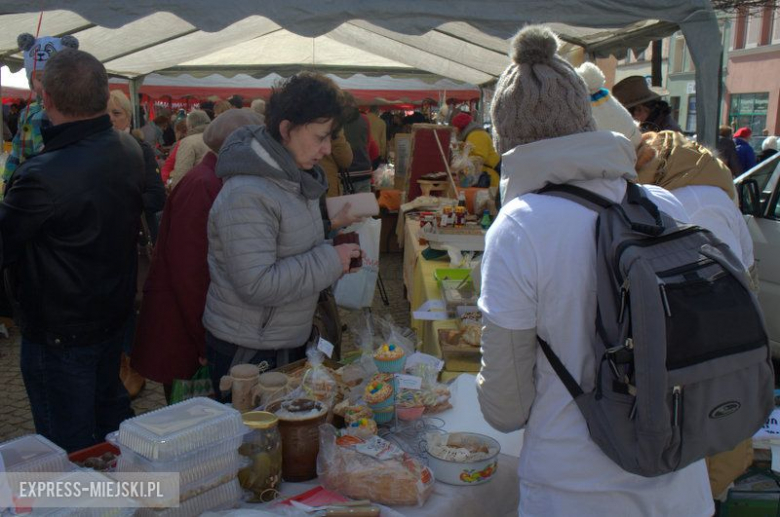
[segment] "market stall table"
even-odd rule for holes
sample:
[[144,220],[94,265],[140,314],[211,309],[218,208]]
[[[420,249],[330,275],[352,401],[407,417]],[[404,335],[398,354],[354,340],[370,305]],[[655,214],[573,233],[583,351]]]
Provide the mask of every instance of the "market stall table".
[[[522,445],[523,435],[522,431],[505,434],[494,430],[482,419],[476,396],[475,376],[466,374],[458,377],[451,384],[453,408],[434,416],[444,422],[443,429],[450,432],[457,431],[477,432],[491,436],[501,444],[502,452],[498,457],[498,468],[494,477],[488,483],[472,486],[453,486],[437,481],[432,494],[422,507],[404,506],[382,507],[382,517],[462,516],[464,517],[485,515],[503,517],[516,516],[519,503],[519,483],[517,473],[518,459]],[[282,482],[280,492],[283,497],[291,497],[307,491],[319,485],[318,479],[307,482],[297,483]],[[241,508],[267,510],[273,503],[258,505],[244,503]]]
[[[420,223],[411,217],[407,217],[405,233],[404,258],[404,282],[407,292],[407,297],[413,313],[427,301],[441,299],[440,288],[434,276],[436,269],[449,268],[449,259],[446,255],[440,259],[429,260],[423,257],[422,253],[426,246],[418,243],[417,232]],[[438,336],[440,330],[458,329],[458,319],[448,319],[432,321],[416,319],[412,315],[411,326],[418,335],[419,351],[446,360],[441,380],[445,381],[464,372],[478,372],[480,367],[480,357],[478,353],[472,354],[443,355]]]

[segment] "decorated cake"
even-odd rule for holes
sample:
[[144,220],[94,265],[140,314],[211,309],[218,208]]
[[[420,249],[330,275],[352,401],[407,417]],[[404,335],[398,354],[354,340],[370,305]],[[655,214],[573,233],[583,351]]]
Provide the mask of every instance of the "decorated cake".
[[405,354],[403,349],[399,345],[385,343],[378,348],[374,354],[373,358],[378,370],[385,373],[399,373],[402,371],[405,361]]

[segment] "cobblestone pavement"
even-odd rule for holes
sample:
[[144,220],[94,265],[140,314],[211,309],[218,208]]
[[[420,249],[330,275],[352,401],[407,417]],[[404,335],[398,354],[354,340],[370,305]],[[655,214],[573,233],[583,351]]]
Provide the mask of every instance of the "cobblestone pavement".
[[[9,338],[0,337],[0,442],[35,432],[30,407],[19,367],[20,337],[18,329],[11,327]],[[383,306],[377,291],[371,311],[376,315],[390,314],[395,322],[404,327],[408,327],[410,322],[410,309],[404,295],[402,253],[390,253],[381,255],[380,264],[381,275],[390,301],[390,306]],[[148,381],[143,391],[133,402],[134,411],[139,414],[165,406],[162,384]],[[342,320],[349,326],[354,319],[354,314],[342,310]],[[350,336],[346,336],[345,349],[349,349],[351,342]]]

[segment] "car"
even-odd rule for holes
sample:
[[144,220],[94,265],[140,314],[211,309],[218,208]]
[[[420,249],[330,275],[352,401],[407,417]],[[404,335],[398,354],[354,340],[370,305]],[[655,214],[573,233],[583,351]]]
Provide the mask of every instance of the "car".
[[744,215],[753,242],[755,263],[758,271],[759,287],[758,298],[764,314],[772,352],[774,358],[780,359],[780,152],[758,164],[734,180],[738,193],[740,209]]

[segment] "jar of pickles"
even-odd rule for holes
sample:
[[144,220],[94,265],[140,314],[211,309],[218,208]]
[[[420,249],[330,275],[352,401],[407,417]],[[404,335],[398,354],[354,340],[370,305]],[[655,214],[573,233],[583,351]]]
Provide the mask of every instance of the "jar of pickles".
[[244,424],[250,428],[251,432],[245,436],[244,441],[238,452],[249,459],[250,464],[239,471],[238,478],[242,487],[252,492],[253,496],[248,502],[260,503],[267,502],[273,499],[278,495],[277,488],[281,480],[282,455],[281,440],[278,428],[278,418],[272,413],[260,411],[253,411],[242,414]]

